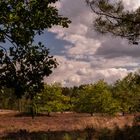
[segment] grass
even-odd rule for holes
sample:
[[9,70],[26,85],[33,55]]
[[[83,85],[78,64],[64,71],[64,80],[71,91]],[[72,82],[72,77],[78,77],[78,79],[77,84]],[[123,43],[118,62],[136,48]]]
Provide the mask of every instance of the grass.
[[106,116],[102,116],[99,114],[97,114],[92,117],[88,114],[82,113],[62,113],[64,114],[58,113],[52,113],[50,118],[47,116],[43,114],[43,115],[36,116],[34,120],[29,116],[24,114],[20,114],[16,112],[15,113],[11,112],[13,113],[0,114],[0,137],[1,139],[22,140],[28,140],[32,139],[39,140],[52,140],[56,140],[56,136],[58,140],[84,140],[101,139],[105,138],[109,139],[110,137],[115,140],[118,135],[122,138],[123,137],[128,135],[127,132],[129,132],[130,133],[132,138],[134,138],[133,132],[138,138],[140,137],[137,135],[138,131],[140,135],[140,131],[139,127],[136,127],[132,126],[134,117],[134,115],[119,116],[119,115],[114,117]]
[[83,130],[65,131],[43,132],[45,131],[31,132],[24,130],[20,130],[17,132],[10,133],[3,137],[0,138],[3,140],[57,140],[55,139],[60,140],[139,140],[140,138],[140,126],[126,126],[123,128],[116,127],[112,129],[104,128],[97,129],[93,128],[87,128]]

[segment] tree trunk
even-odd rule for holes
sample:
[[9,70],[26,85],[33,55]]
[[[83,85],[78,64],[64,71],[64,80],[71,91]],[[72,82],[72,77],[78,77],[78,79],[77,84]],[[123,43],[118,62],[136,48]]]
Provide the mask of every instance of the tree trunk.
[[92,117],[93,115],[93,113],[89,113],[91,114]]
[[50,117],[50,112],[47,112],[47,116]]

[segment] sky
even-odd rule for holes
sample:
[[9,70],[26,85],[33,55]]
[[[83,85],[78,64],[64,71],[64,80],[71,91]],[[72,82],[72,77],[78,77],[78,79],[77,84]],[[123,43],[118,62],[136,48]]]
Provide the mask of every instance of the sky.
[[[136,71],[140,65],[140,45],[130,45],[127,40],[118,38],[120,37],[103,36],[98,33],[94,31],[94,28],[92,24],[95,16],[91,11],[91,9],[86,5],[85,0],[61,0],[56,4],[59,10],[60,14],[69,18],[72,22],[68,28],[54,27],[45,32],[43,36],[41,36],[42,41],[47,44],[47,47],[50,48],[50,54],[54,55],[57,60],[59,65],[53,72],[49,77],[45,78],[45,82],[50,83],[58,82],[62,84],[62,86],[78,86],[82,84],[88,84],[93,83],[101,79],[103,79],[108,82],[111,83],[126,76],[130,72]],[[123,0],[126,8],[130,9],[136,9],[140,4],[140,0]]]

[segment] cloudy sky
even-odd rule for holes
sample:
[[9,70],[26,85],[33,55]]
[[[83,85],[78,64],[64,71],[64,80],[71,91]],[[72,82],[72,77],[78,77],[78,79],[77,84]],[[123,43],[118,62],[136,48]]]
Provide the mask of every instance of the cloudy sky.
[[[92,24],[94,16],[90,9],[86,4],[84,0],[61,0],[57,5],[61,14],[70,18],[73,21],[68,29],[64,29],[60,27],[55,27],[46,32],[41,38],[47,45],[50,49],[51,54],[55,56],[59,64],[58,68],[54,70],[53,74],[44,80],[49,83],[60,82],[64,86],[68,86],[79,85],[83,84],[92,83],[100,79],[104,79],[110,83],[127,75],[128,72],[134,71],[138,69],[140,64],[140,46],[135,46],[128,44],[128,42],[119,38],[113,38],[109,36],[103,36],[95,32]],[[136,9],[140,4],[140,0],[124,0],[125,6],[129,9]]]

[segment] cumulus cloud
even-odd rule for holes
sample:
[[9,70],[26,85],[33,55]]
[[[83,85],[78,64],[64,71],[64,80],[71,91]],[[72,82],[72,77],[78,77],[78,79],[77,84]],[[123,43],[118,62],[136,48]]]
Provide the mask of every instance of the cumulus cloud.
[[140,1],[138,0],[123,0],[123,1],[125,8],[127,8],[129,10],[133,10],[137,9],[140,5]]
[[56,56],[57,60],[59,64],[58,68],[56,69],[55,70],[51,76],[45,79],[48,83],[60,82],[63,86],[71,86],[78,85],[76,86],[83,84],[92,83],[99,80],[100,79],[104,79],[108,82],[111,83],[118,79],[122,78],[127,75],[129,71],[125,68],[110,68],[109,63],[107,67],[98,67],[101,65],[97,66],[93,66],[94,62],[90,63],[85,61],[79,61],[72,59],[72,60],[65,58],[67,57],[61,56]]
[[[60,13],[61,14],[68,17],[72,20],[72,23],[68,29],[64,29],[59,27],[54,27],[49,31],[57,34],[57,39],[64,40],[70,42],[70,45],[64,46],[64,55],[55,55],[59,63],[58,67],[51,76],[45,80],[50,83],[55,82],[59,82],[63,84],[61,85],[67,86],[71,86],[89,83],[92,83],[100,79],[104,79],[110,83],[125,76],[130,72],[138,68],[139,66],[139,62],[140,58],[139,57],[140,47],[136,46],[130,46],[127,41],[119,38],[114,38],[107,36],[102,36],[95,32],[92,24],[94,17],[94,15],[86,4],[84,0],[61,0],[61,2],[57,3]],[[128,0],[124,0],[125,6],[129,9],[136,9],[140,4],[139,0],[134,1]]]

